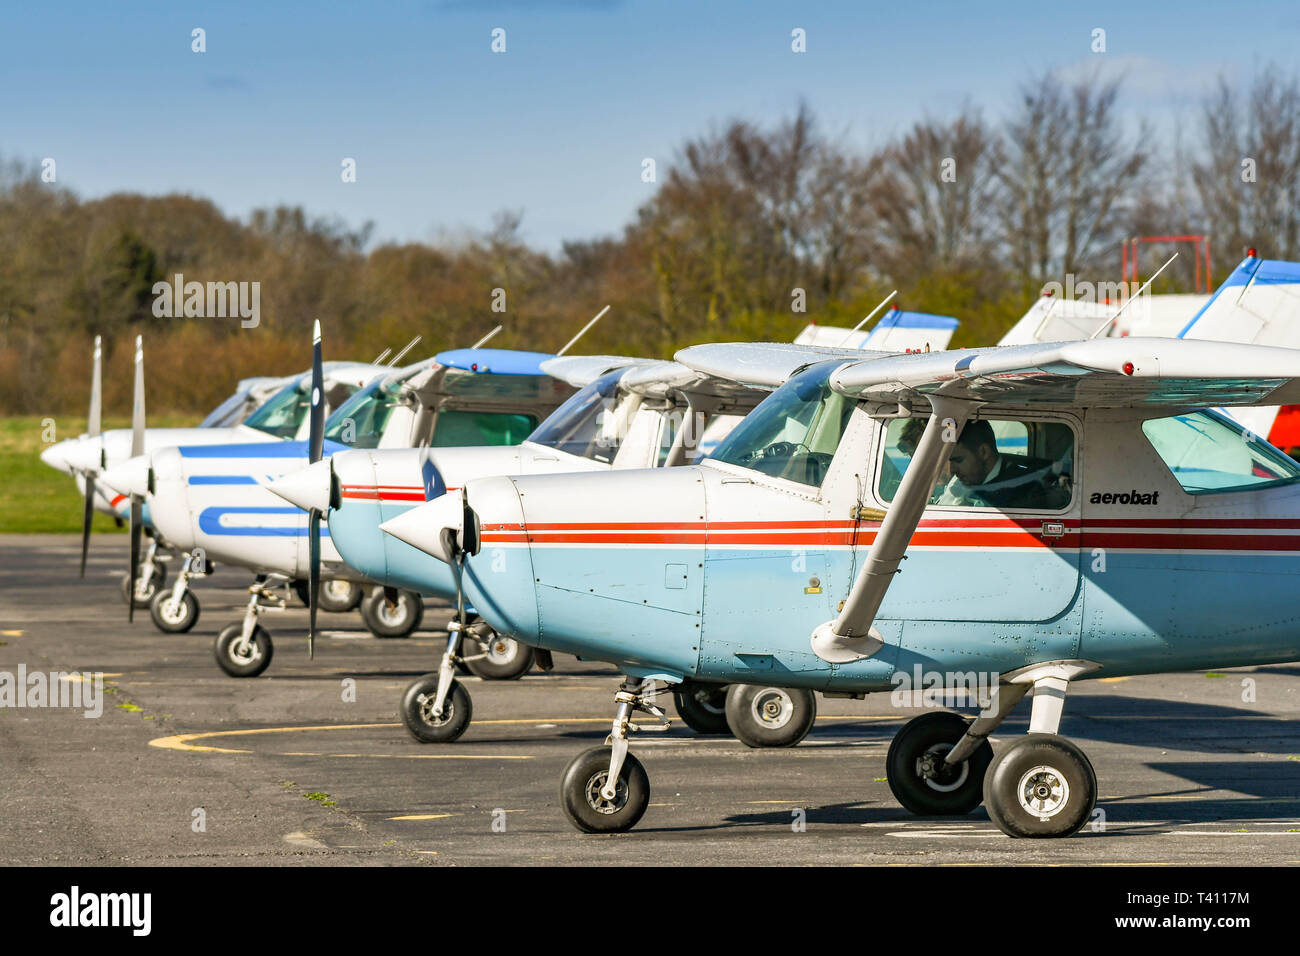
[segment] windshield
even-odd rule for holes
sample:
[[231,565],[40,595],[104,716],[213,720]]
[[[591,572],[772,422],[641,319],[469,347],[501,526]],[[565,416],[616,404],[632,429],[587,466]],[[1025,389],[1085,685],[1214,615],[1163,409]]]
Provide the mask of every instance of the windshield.
[[632,395],[620,404],[617,400],[618,384],[625,370],[621,369],[609,373],[586,386],[571,397],[545,420],[527,439],[531,442],[581,457],[611,464],[626,433],[626,422],[640,402]]
[[219,405],[197,426],[203,428],[229,427],[237,424],[242,420],[244,408],[250,394],[247,389],[236,393],[229,397]]
[[300,391],[295,383],[285,387],[275,394],[244,422],[247,426],[281,438],[294,438],[308,411],[310,403],[309,396],[305,391]]
[[1143,422],[1142,429],[1155,450],[1188,494],[1221,493],[1289,484],[1300,480],[1300,465],[1226,416],[1212,411],[1199,411],[1193,413]]
[[822,483],[856,403],[830,388],[829,375],[842,361],[818,363],[796,375],[764,401],[723,440],[708,458],[755,470],[764,474],[818,487]]
[[393,406],[393,399],[390,391],[383,389],[383,379],[381,378],[355,393],[332,414],[325,423],[324,436],[328,440],[360,449],[370,449],[377,448]]

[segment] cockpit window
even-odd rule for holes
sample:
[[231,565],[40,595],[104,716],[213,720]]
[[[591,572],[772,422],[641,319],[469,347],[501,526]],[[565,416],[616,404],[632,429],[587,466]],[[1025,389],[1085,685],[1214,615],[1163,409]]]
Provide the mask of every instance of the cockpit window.
[[338,443],[361,449],[377,449],[395,400],[394,388],[384,389],[382,377],[355,393],[330,416],[325,425],[324,438]]
[[296,382],[285,387],[275,394],[243,423],[250,427],[281,438],[294,438],[309,409],[310,397],[306,391],[300,390]]
[[710,459],[749,468],[765,474],[820,488],[855,406],[853,400],[831,389],[828,376],[841,362],[824,362],[807,369],[792,378],[763,402],[717,446]]
[[536,427],[537,421],[534,416],[520,413],[456,410],[443,409],[439,412],[431,444],[432,447],[500,446],[512,446],[521,443]]
[[625,371],[621,369],[609,373],[579,390],[545,420],[528,438],[530,442],[603,463],[612,463],[639,401],[636,396],[628,395],[618,401],[618,383]]
[[1199,411],[1183,415],[1145,421],[1142,426],[1147,439],[1186,492],[1190,494],[1222,493],[1285,485],[1300,481],[1300,465],[1284,454],[1222,414],[1214,411]]

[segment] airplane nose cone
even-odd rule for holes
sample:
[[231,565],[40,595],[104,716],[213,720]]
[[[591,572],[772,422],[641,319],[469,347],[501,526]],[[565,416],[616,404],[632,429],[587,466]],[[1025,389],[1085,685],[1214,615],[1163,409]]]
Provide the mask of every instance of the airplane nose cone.
[[75,442],[71,439],[66,439],[44,449],[40,454],[40,459],[47,465],[65,474],[72,475],[72,469],[68,457],[71,447]]
[[71,439],[66,442],[67,447],[63,455],[72,471],[89,472],[96,472],[100,469],[102,462],[102,439],[98,437],[79,439]]
[[457,489],[407,511],[379,525],[382,531],[448,564],[453,563],[453,556],[449,546],[452,536],[446,532],[459,533],[463,522],[464,512],[462,493]]
[[99,482],[121,495],[137,495],[143,497],[148,493],[150,456],[142,455],[125,461],[106,470],[99,478]]
[[329,459],[323,459],[303,469],[286,474],[269,483],[266,487],[275,494],[306,511],[317,510],[323,512],[330,508],[332,473]]

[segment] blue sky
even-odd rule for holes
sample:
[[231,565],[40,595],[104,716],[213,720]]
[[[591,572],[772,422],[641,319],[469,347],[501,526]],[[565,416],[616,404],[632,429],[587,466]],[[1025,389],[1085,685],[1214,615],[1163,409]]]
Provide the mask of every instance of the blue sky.
[[[641,159],[653,156],[663,173],[682,141],[736,116],[774,124],[806,99],[827,128],[865,146],[883,142],[923,116],[946,117],[968,99],[996,119],[1012,106],[1017,84],[1048,69],[1069,77],[1095,70],[1128,77],[1127,110],[1156,119],[1165,131],[1194,121],[1196,96],[1221,73],[1243,79],[1271,60],[1291,68],[1300,39],[1300,6],[1266,2],[1234,7],[1190,0],[1156,10],[1139,3],[899,3],[600,0],[435,0],[403,3],[133,3],[116,12],[99,3],[10,6],[0,37],[0,155],[31,160],[54,157],[60,183],[90,198],[121,190],[201,194],[241,218],[257,207],[287,202],[358,225],[373,219],[377,240],[433,240],[441,233],[486,228],[499,208],[524,208],[524,238],[552,250],[563,240],[617,233],[655,188],[640,181]],[[797,26],[807,31],[807,53],[791,53],[790,33]],[[357,159],[357,183],[340,182],[342,158]],[[507,53],[491,53],[491,30],[506,29]],[[1092,29],[1106,29],[1107,53],[1090,52]],[[206,29],[207,53],[190,52],[194,27]]]

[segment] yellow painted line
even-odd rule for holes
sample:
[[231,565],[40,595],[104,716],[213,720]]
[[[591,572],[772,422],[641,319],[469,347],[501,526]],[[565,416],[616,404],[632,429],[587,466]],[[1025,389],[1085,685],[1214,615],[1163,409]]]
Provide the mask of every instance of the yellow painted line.
[[6,630],[0,631],[0,635],[11,637],[18,637],[23,635],[24,631],[21,629],[12,629],[10,630]]
[[[158,738],[148,741],[151,747],[189,752],[209,752],[235,754],[248,754],[254,751],[195,744],[191,741],[217,738],[281,733],[401,727],[399,723],[376,723],[372,724],[322,725],[294,727],[268,728],[184,734]],[[524,760],[533,759],[532,755],[436,754],[339,754],[312,752],[291,752],[281,756],[367,757],[397,759],[491,760]]]
[[1101,678],[1098,680],[1103,683],[1116,683],[1130,680],[1132,677],[1124,676]]
[[414,851],[419,854],[428,855],[438,855],[438,851],[420,850]]
[[423,814],[396,816],[390,817],[385,819],[392,821],[423,821],[451,817],[459,814],[443,813],[441,814]]
[[801,801],[787,800],[762,800],[758,801],[750,801],[746,802],[746,805],[782,805],[799,804]]

